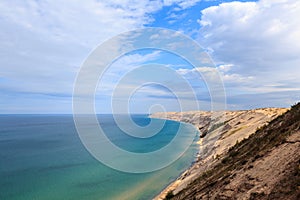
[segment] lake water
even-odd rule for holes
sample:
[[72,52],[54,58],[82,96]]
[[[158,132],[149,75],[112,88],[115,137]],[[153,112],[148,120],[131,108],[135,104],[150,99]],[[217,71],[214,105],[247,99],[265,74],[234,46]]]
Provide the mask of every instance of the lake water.
[[[106,199],[151,199],[190,166],[194,159],[198,148],[195,141],[181,158],[164,169],[155,172],[138,174],[121,172],[110,168],[95,159],[85,148],[81,142],[77,133],[73,120],[72,115],[0,115],[0,200],[30,200],[34,199],[53,200],[59,199],[63,200]],[[99,115],[98,118],[109,139],[118,146],[124,149],[135,152],[148,152],[157,150],[167,144],[174,136],[179,125],[179,122],[167,121],[160,133],[146,140],[132,137],[125,134],[116,125],[111,115]],[[148,124],[150,120],[146,115],[133,115],[133,120],[138,124],[142,126]],[[192,135],[197,131],[193,126],[186,124],[182,124],[187,135]]]

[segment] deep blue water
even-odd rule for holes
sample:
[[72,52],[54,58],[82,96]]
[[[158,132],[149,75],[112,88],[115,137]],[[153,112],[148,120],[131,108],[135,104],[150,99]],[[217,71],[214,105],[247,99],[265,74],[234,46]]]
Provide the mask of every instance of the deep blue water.
[[[15,200],[20,199],[24,200],[41,199],[50,200],[61,199],[65,200],[88,199],[150,199],[156,195],[182,172],[191,165],[197,150],[197,145],[193,144],[183,156],[171,165],[161,170],[155,172],[139,174],[120,172],[110,168],[95,159],[85,148],[81,142],[78,135],[71,115],[0,115],[0,200],[10,199]],[[167,121],[163,129],[156,135],[147,139],[135,138],[127,135],[122,132],[115,123],[110,115],[99,115],[99,122],[107,134],[107,136],[113,143],[122,148],[134,152],[150,152],[159,149],[168,143],[174,136],[179,125],[179,122]],[[151,120],[144,115],[134,115],[133,120],[141,126],[147,125]],[[196,131],[193,126],[187,124],[183,124],[187,134],[192,133]]]

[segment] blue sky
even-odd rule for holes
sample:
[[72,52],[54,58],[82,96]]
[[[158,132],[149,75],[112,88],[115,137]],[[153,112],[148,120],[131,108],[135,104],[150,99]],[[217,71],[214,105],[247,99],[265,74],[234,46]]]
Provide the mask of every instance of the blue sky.
[[[72,113],[72,96],[75,79],[84,61],[88,56],[98,45],[112,37],[124,32],[145,27],[157,27],[171,29],[187,35],[199,43],[209,54],[215,63],[224,83],[227,103],[227,109],[247,109],[259,107],[287,107],[300,100],[300,1],[290,0],[229,1],[199,0],[159,0],[155,1],[131,0],[98,1],[94,0],[80,1],[46,1],[0,1],[0,113]],[[132,52],[114,62],[97,89],[96,94],[96,111],[106,113],[111,112],[110,106],[111,93],[119,78],[138,66],[151,63],[159,63],[169,67],[186,79],[196,92],[199,108],[210,110],[210,97],[205,82],[195,74],[195,70],[207,74],[208,68],[196,69],[179,57],[163,51],[153,49]],[[132,97],[129,103],[131,112],[140,113],[150,112],[156,105],[160,111],[163,107],[169,111],[179,111],[178,101],[168,89],[154,84],[148,84],[138,90]],[[174,85],[179,84],[175,80]]]

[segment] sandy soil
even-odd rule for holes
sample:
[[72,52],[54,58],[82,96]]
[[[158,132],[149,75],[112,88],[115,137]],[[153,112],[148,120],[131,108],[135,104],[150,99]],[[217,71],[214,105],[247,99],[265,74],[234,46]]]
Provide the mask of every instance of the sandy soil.
[[190,123],[197,127],[200,132],[201,137],[198,142],[199,146],[199,150],[197,162],[192,167],[186,171],[175,181],[162,191],[159,195],[154,198],[156,200],[163,200],[170,191],[172,191],[174,195],[183,189],[203,172],[211,166],[235,144],[254,133],[259,127],[263,126],[276,117],[286,112],[289,109],[283,108],[264,108],[252,110],[216,112],[215,113],[203,111],[157,113],[151,115],[152,118],[161,118]]

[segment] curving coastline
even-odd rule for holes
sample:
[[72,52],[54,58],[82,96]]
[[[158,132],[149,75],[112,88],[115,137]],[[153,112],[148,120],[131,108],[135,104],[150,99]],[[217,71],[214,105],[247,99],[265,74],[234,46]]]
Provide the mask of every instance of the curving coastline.
[[198,142],[199,146],[199,151],[196,162],[188,169],[183,173],[172,183],[153,199],[157,200],[161,200],[165,199],[168,193],[172,194],[176,194],[185,188],[203,172],[209,169],[223,155],[233,146],[238,142],[248,137],[255,132],[258,128],[263,126],[276,117],[289,110],[286,108],[259,108],[259,109],[235,111],[225,111],[216,115],[214,113],[206,111],[173,112],[161,113],[154,113],[149,117],[156,118],[167,119],[177,121],[179,121],[192,124],[200,131],[201,135]]

